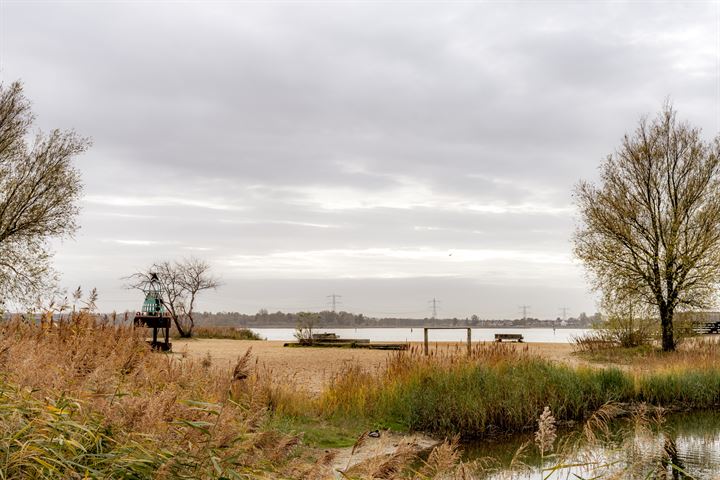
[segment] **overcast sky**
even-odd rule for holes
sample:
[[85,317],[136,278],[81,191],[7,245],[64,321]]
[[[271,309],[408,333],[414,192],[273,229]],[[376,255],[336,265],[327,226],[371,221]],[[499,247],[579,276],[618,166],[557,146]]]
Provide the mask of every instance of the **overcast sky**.
[[304,3],[166,2],[41,2],[0,0],[0,82],[22,79],[42,129],[73,128],[95,140],[92,149],[76,161],[86,183],[77,238],[55,243],[57,267],[67,288],[98,286],[102,310],[138,309],[143,298],[123,289],[123,277],[155,260],[195,256],[209,260],[225,285],[203,299],[201,309],[219,311],[324,309],[329,293],[341,294],[342,309],[374,315],[429,316],[428,299],[439,298],[442,317],[518,318],[520,304],[531,305],[529,315],[555,319],[564,305],[572,316],[597,309],[580,265],[573,259],[571,238],[577,219],[570,193],[579,179],[595,179],[599,163],[644,114],[654,114],[669,95],[683,118],[701,127],[708,139],[720,131],[720,10],[717,3],[623,2]]

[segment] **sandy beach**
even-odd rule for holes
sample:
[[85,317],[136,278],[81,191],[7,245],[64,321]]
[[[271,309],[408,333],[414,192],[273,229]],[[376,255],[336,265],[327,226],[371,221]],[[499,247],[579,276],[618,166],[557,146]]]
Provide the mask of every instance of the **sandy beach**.
[[[250,348],[254,357],[262,371],[271,372],[274,378],[293,382],[297,386],[313,392],[318,392],[336,375],[349,366],[358,364],[370,370],[376,370],[384,367],[386,360],[393,352],[378,350],[335,348],[293,348],[283,347],[284,341],[257,341],[214,339],[200,339],[182,340],[174,339],[173,344],[174,355],[183,355],[189,358],[203,358],[209,355],[213,364],[217,366],[232,366],[236,360]],[[572,345],[553,343],[510,343],[516,348],[525,348],[556,361],[576,364],[579,360],[572,355]],[[464,351],[464,345],[435,342],[431,342],[431,349]]]

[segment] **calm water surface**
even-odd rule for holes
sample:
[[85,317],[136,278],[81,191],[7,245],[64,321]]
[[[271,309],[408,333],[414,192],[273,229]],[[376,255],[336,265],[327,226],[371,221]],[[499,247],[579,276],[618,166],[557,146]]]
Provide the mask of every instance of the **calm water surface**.
[[[636,479],[690,479],[707,480],[720,478],[720,412],[706,411],[671,415],[660,425],[638,425],[630,421],[617,422],[614,426],[612,435],[591,445],[584,440],[580,430],[565,433],[559,437],[558,445],[567,440],[566,453],[561,457],[551,457],[542,461],[534,444],[532,435],[521,436],[494,442],[490,441],[464,445],[466,460],[493,458],[499,463],[494,472],[480,476],[489,480],[512,479],[522,480],[539,479],[578,479],[601,478]],[[528,467],[522,470],[508,468],[516,452],[527,442],[531,442],[520,458]],[[557,468],[559,464],[566,467]]]
[[[533,328],[472,328],[472,341],[493,341],[495,333],[515,333],[522,334],[525,342],[568,343],[574,337],[584,334],[588,330],[582,329],[569,329]],[[368,339],[373,342],[423,342],[423,331],[422,327],[409,328],[320,328],[315,330],[316,333],[335,333],[342,338],[359,339]],[[268,340],[290,341],[294,339],[295,328],[251,328],[256,332]],[[430,330],[429,335],[430,341],[438,341],[445,342],[466,340],[466,329],[460,330]]]

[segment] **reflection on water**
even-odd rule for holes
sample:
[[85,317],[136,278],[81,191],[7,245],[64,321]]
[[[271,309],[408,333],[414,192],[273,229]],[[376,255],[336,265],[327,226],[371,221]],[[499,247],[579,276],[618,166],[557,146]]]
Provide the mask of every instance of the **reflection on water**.
[[485,477],[489,480],[512,479],[572,479],[607,478],[630,479],[720,479],[720,412],[696,412],[670,415],[660,424],[643,422],[619,421],[614,424],[609,434],[598,440],[589,442],[581,429],[567,432],[559,439],[557,450],[562,453],[551,454],[542,460],[532,440],[532,435],[515,437],[501,441],[487,441],[465,446],[465,457],[485,467]]

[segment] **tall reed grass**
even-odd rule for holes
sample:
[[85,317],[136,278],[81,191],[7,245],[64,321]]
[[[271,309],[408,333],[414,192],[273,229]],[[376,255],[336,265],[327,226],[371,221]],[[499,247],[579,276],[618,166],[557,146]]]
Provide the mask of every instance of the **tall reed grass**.
[[475,438],[530,430],[545,407],[549,407],[559,422],[582,421],[607,402],[622,403],[644,402],[669,408],[712,408],[720,403],[720,347],[716,344],[701,344],[696,350],[678,353],[674,356],[661,355],[646,362],[646,368],[628,369],[572,366],[551,361],[531,353],[528,349],[501,344],[477,345],[468,357],[457,352],[437,353],[427,356],[415,348],[393,355],[388,361],[387,368],[379,373],[371,373],[354,364],[336,378],[315,402],[300,401],[289,392],[275,409],[289,415],[313,410],[325,418],[364,418],[377,425],[388,425],[445,436],[459,435]]
[[152,352],[140,333],[129,327],[100,321],[89,313],[79,313],[59,323],[45,322],[38,324],[18,319],[0,324],[0,453],[0,478],[291,478],[298,472],[314,466],[296,462],[292,454],[299,446],[299,437],[263,429],[270,393],[266,381],[257,375],[249,353],[239,358],[233,370],[215,368],[201,361]]

